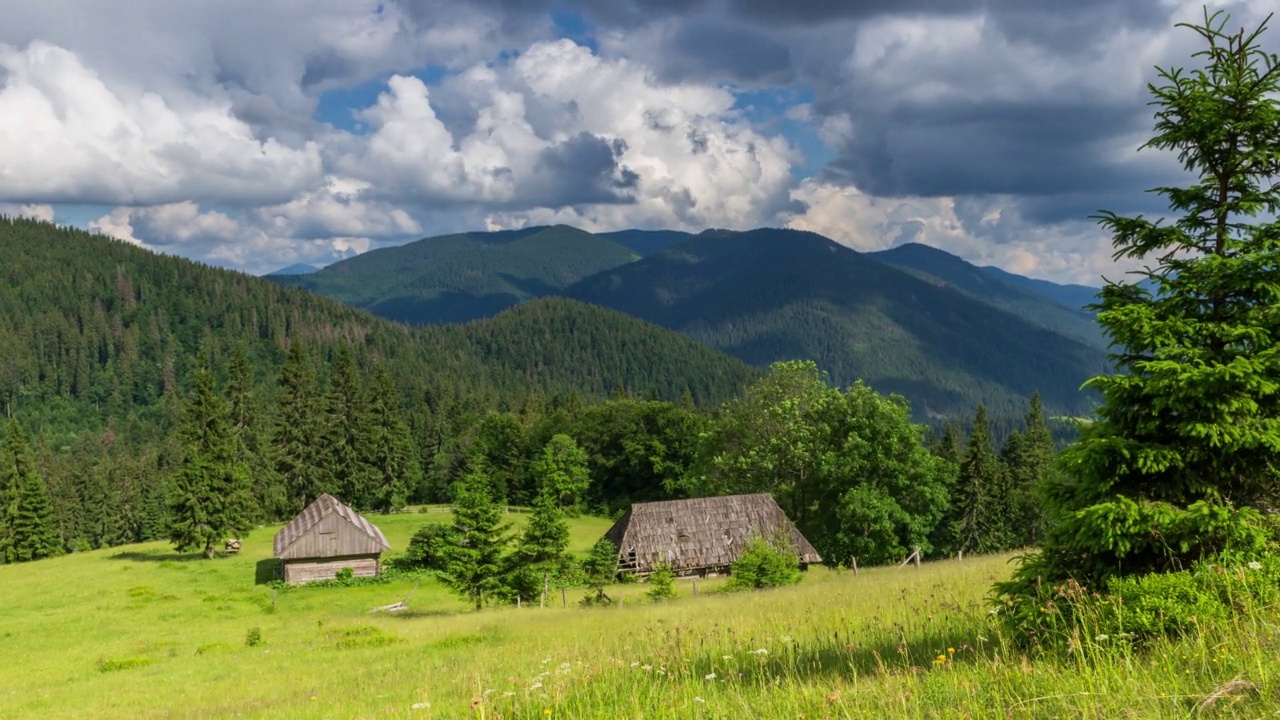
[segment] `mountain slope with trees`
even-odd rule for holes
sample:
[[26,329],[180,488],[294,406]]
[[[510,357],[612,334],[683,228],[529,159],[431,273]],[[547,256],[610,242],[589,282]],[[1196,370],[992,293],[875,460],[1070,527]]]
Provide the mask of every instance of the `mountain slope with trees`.
[[784,359],[813,359],[840,385],[862,379],[881,393],[899,393],[911,400],[917,416],[967,414],[983,402],[994,416],[1021,416],[1026,398],[1038,389],[1052,413],[1087,414],[1093,401],[1078,389],[1085,380],[1107,368],[1104,351],[1051,331],[953,288],[892,267],[811,232],[763,229],[745,232],[708,231],[656,255],[587,278],[567,290],[569,297],[609,307],[682,332],[760,367]]
[[307,289],[393,320],[413,325],[458,323],[493,315],[524,300],[555,294],[573,282],[594,273],[630,262],[639,256],[623,244],[563,225],[488,233],[466,233],[427,238],[401,246],[377,249],[336,263],[308,275],[271,275],[273,281]]
[[[1106,349],[1106,341],[1092,314],[1083,309],[1084,303],[1072,308],[1050,297],[1050,288],[1031,289],[1026,284],[1009,280],[1018,276],[1006,273],[1007,278],[998,276],[989,269],[975,266],[947,252],[921,244],[910,243],[870,255],[876,259],[893,266],[914,271],[927,279],[931,278],[1036,325],[1100,349]],[[1031,283],[1039,283],[1061,289],[1057,294],[1072,293],[1070,289],[1042,281],[1018,278]]]

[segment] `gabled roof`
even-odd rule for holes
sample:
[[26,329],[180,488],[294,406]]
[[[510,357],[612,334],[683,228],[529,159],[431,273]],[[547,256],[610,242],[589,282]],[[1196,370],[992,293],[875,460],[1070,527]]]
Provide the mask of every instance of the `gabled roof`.
[[[760,493],[632,504],[631,509],[604,535],[618,546],[622,566],[649,573],[657,563],[668,562],[676,572],[728,566],[737,560],[746,544],[754,537],[787,540],[796,550],[798,558],[803,563],[821,563],[821,558],[806,538],[802,535],[769,493]],[[629,555],[635,553],[633,565]]]
[[[356,531],[357,538],[363,541],[357,549],[362,552],[373,553],[391,549],[381,530],[372,524],[358,513],[329,494],[322,494],[274,536],[274,553],[276,557],[291,559],[290,555],[307,556],[289,552],[294,545],[328,517],[335,516],[342,519]],[[344,554],[358,554],[354,552]]]

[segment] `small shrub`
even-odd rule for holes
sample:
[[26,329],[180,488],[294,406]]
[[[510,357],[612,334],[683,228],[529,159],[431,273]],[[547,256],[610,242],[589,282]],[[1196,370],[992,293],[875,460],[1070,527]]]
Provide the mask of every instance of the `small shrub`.
[[724,588],[729,591],[750,590],[779,587],[798,583],[801,578],[798,559],[794,551],[788,548],[773,545],[761,538],[754,538],[748,544],[740,558],[731,567],[731,576]]
[[1227,610],[1215,592],[1190,570],[1114,579],[1108,586],[1108,601],[1113,609],[1111,634],[1132,633],[1142,639],[1178,635],[1197,629],[1199,624],[1226,618]]
[[675,575],[668,563],[659,563],[650,575],[648,581],[650,587],[646,594],[650,599],[656,602],[676,597],[675,580]]
[[248,647],[256,647],[262,645],[264,641],[263,640],[260,628],[254,627],[248,630],[246,634],[245,645]]
[[354,572],[352,568],[346,567],[348,568],[342,568],[335,576],[335,580],[341,583],[349,583],[354,577]]
[[98,672],[112,672],[148,666],[154,663],[153,658],[141,657],[129,657],[131,658],[110,659],[100,661],[97,666]]

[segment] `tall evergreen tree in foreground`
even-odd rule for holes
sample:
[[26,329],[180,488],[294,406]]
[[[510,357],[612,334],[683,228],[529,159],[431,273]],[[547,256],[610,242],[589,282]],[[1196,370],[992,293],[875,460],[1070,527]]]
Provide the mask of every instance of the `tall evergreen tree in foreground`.
[[237,456],[235,439],[231,431],[227,408],[215,388],[214,377],[203,352],[199,355],[191,380],[192,389],[183,409],[183,422],[180,432],[184,457],[174,477],[169,500],[169,518],[168,537],[179,551],[199,549],[208,557],[213,557],[217,544],[229,537],[239,536],[250,530],[253,513],[253,503],[248,469]]
[[319,413],[315,375],[300,342],[295,341],[291,344],[280,374],[280,393],[272,443],[272,453],[276,474],[288,499],[289,511],[297,513],[324,492],[325,485],[321,463],[321,445],[318,441],[321,427],[317,420]]
[[405,504],[409,488],[416,488],[421,484],[422,471],[409,429],[402,416],[395,387],[390,375],[380,364],[375,371],[368,407],[369,429],[367,456],[372,485],[366,490],[369,509],[385,513],[398,509]]
[[1183,24],[1203,39],[1202,66],[1192,70],[1158,69],[1160,85],[1149,85],[1156,111],[1155,135],[1143,146],[1174,152],[1196,180],[1188,186],[1155,188],[1169,202],[1171,222],[1103,213],[1098,219],[1114,236],[1115,258],[1146,261],[1151,290],[1135,282],[1109,282],[1102,291],[1098,319],[1118,350],[1113,356],[1119,372],[1089,381],[1104,398],[1096,419],[1062,458],[1070,481],[1049,486],[1058,518],[1039,555],[1028,558],[1013,581],[999,588],[1013,597],[1032,593],[1037,582],[1072,578],[1095,586],[1112,576],[1172,570],[1226,551],[1253,552],[1266,541],[1262,513],[1280,503],[1280,317],[1280,224],[1256,218],[1280,215],[1280,61],[1258,45],[1267,23],[1250,32],[1227,33],[1228,16],[1205,11],[1203,24]]
[[10,418],[3,450],[0,454],[0,546],[0,562],[20,562],[46,558],[61,554],[62,544],[53,510],[43,481],[33,464],[24,434],[16,419]]
[[455,490],[452,510],[454,527],[443,550],[443,567],[440,576],[447,585],[473,603],[477,611],[504,590],[503,576],[505,568],[503,555],[508,542],[507,527],[501,523],[502,509],[492,498],[489,480],[481,471],[473,471],[467,475]]

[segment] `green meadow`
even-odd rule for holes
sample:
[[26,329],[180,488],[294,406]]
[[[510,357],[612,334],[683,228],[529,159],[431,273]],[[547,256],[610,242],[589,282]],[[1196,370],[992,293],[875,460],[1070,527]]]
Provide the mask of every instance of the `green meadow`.
[[[1280,717],[1280,630],[1275,616],[1255,616],[1139,651],[1107,638],[1084,637],[1072,652],[1050,656],[1024,652],[998,633],[984,600],[990,583],[1009,574],[1009,555],[849,572],[812,568],[798,587],[734,595],[717,591],[717,580],[679,581],[680,598],[657,605],[646,601],[642,583],[611,587],[622,606],[581,610],[582,590],[568,590],[566,609],[556,592],[551,608],[504,608],[475,613],[433,580],[402,579],[384,584],[275,591],[259,581],[276,527],[250,534],[240,555],[208,561],[174,553],[162,542],[115,548],[0,568],[0,718],[863,718],[1051,718]],[[398,551],[421,523],[449,518],[437,512],[373,517]],[[583,552],[608,528],[608,520],[582,517],[574,522],[572,551]],[[416,585],[408,612],[370,615],[371,608],[403,600]]]

